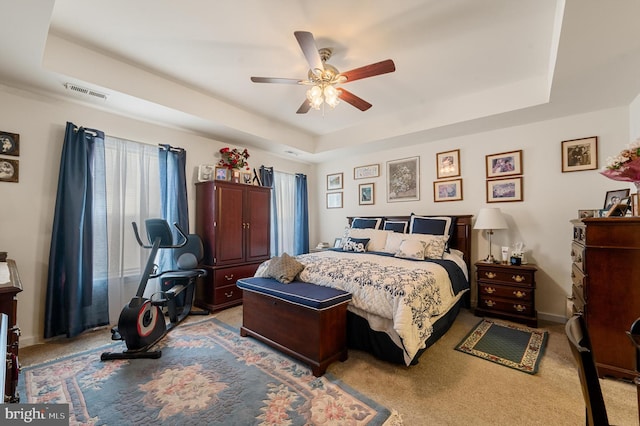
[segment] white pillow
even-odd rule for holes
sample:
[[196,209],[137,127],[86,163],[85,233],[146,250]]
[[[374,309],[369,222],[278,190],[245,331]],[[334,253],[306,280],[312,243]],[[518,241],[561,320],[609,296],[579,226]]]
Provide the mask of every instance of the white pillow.
[[393,231],[387,231],[375,229],[368,229],[348,228],[348,236],[355,238],[369,238],[369,243],[367,246],[367,251],[385,251],[385,248],[388,236]]
[[418,260],[423,260],[425,257],[425,250],[427,245],[424,241],[418,240],[406,240],[406,239],[401,242],[399,250],[395,253],[395,257],[411,259]]
[[406,238],[410,236],[407,234],[402,234],[394,232],[390,232],[387,237],[385,246],[382,251],[395,254],[400,248],[400,246],[403,240],[408,239]]

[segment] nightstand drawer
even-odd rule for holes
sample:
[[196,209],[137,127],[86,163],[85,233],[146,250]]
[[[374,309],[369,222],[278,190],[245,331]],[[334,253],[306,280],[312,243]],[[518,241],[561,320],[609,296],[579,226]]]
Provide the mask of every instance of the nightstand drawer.
[[531,303],[519,300],[511,300],[503,299],[481,295],[478,304],[478,306],[486,310],[496,311],[500,311],[508,313],[514,313],[520,315],[532,315],[534,311]]
[[509,270],[491,269],[487,270],[483,268],[478,268],[478,280],[487,281],[487,280],[500,282],[506,284],[516,284],[524,286],[531,285],[534,283],[534,271],[518,270]]
[[481,282],[478,284],[479,288],[479,294],[485,296],[493,298],[505,298],[530,302],[533,298],[533,290],[526,288],[496,285]]

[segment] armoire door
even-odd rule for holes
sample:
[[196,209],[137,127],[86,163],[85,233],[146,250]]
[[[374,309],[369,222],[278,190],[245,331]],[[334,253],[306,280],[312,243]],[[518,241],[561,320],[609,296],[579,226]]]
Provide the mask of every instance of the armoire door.
[[215,210],[215,245],[216,249],[215,258],[215,266],[245,262],[244,235],[246,224],[243,218],[244,200],[245,187],[240,185],[233,185],[217,184]]
[[245,257],[248,262],[254,261],[267,260],[270,256],[270,209],[271,193],[270,189],[263,187],[254,187],[248,186],[245,201],[244,212],[246,227],[246,252]]

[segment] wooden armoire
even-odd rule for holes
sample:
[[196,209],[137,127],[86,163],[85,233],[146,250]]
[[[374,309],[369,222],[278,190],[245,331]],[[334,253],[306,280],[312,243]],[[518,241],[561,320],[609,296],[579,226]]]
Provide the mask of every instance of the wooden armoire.
[[200,279],[197,285],[195,305],[213,312],[242,303],[242,291],[235,285],[238,279],[253,276],[261,262],[270,259],[270,212],[271,188],[223,181],[196,182],[196,233],[203,239],[204,251],[202,267],[207,270],[207,276]]
[[591,218],[580,221],[573,221],[574,235],[572,246],[572,271],[573,289],[572,293],[573,311],[584,313],[591,340],[599,375],[628,379],[636,378],[636,351],[626,334],[632,324],[640,315],[640,217],[617,217],[615,218]]

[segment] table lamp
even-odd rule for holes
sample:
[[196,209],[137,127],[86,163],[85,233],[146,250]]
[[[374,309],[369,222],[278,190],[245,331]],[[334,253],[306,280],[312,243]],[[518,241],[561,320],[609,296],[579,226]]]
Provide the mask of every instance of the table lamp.
[[508,227],[506,221],[499,208],[482,208],[479,212],[473,229],[488,230],[489,242],[489,254],[483,262],[491,263],[495,263],[495,259],[492,254],[492,244],[491,240],[494,230],[499,229],[507,229]]

